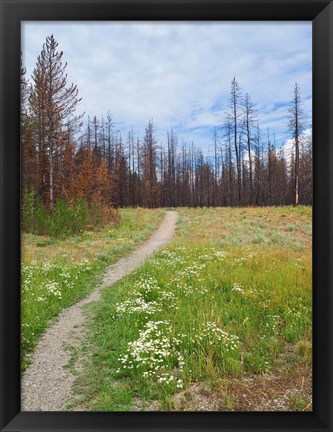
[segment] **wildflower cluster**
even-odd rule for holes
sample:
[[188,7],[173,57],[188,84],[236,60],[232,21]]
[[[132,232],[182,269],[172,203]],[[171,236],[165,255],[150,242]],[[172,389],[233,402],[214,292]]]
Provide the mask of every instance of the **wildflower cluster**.
[[215,248],[210,248],[207,253],[203,254],[198,256],[198,260],[206,262],[220,261],[224,261],[227,256],[227,252],[222,250],[218,250]]
[[69,267],[65,267],[59,264],[55,264],[51,265],[49,261],[46,260],[40,265],[35,264],[27,266],[22,266],[21,275],[22,273],[22,292],[29,292],[31,296],[41,299],[48,295],[61,299],[62,298],[61,291],[63,289],[72,289],[78,280],[81,272],[85,272],[91,270],[88,260],[83,260]]
[[[242,285],[237,282],[234,282],[231,287],[231,291],[238,293],[245,297],[256,297],[258,292],[256,288],[246,287]],[[227,289],[224,287],[221,289],[223,293]]]
[[200,255],[196,258],[200,261],[206,262],[210,262],[212,259],[212,255],[208,254],[203,254],[201,255]]
[[52,295],[61,299],[62,297],[61,291],[59,283],[55,282],[50,282],[46,284],[45,284],[44,288],[48,294]]
[[235,282],[234,284],[233,282],[232,290],[240,293],[244,293],[245,292],[243,287],[239,284]]
[[142,279],[137,282],[129,299],[116,304],[116,310],[118,314],[127,314],[142,313],[147,316],[151,316],[158,312],[162,311],[163,308],[168,307],[177,308],[175,295],[173,293],[162,290],[155,279],[149,276],[145,277],[147,278]]
[[[137,340],[128,343],[128,348],[124,355],[120,356],[118,360],[122,365],[116,372],[135,370],[139,372],[143,378],[147,378],[156,379],[157,383],[174,384],[176,388],[183,388],[183,383],[181,378],[177,378],[177,374],[182,374],[184,365],[184,359],[179,350],[180,340],[171,336],[172,330],[168,321],[149,321],[140,332]],[[174,373],[167,371],[171,369]]]
[[49,316],[60,310],[63,306],[76,297],[80,289],[80,276],[91,270],[91,265],[88,260],[83,260],[78,263],[64,265],[58,262],[54,263],[45,260],[40,263],[32,261],[30,265],[22,265],[21,273],[22,309],[22,335],[21,337],[23,350],[33,346],[34,341],[44,327]]
[[134,294],[141,295],[147,300],[157,297],[160,290],[159,284],[158,284],[157,280],[149,275],[148,275],[143,278],[142,278],[137,282],[136,283],[134,287]]
[[293,317],[301,317],[301,312],[298,310],[297,309],[288,307],[286,311],[286,314]]
[[[158,267],[162,265],[164,266],[168,266],[174,268],[185,264],[185,259],[181,256],[175,251],[172,251],[167,249],[158,253],[157,255],[152,262],[154,264]],[[179,247],[178,250],[180,249]]]
[[220,328],[213,322],[206,322],[203,327],[202,331],[198,334],[194,340],[194,342],[198,342],[201,344],[216,345],[218,344],[222,346],[223,350],[227,352],[236,350],[239,346],[239,340],[238,336],[230,334],[224,331]]
[[82,271],[87,271],[91,270],[91,267],[88,259],[82,259],[77,265],[78,268]]
[[127,300],[121,303],[116,303],[116,310],[118,314],[125,314],[144,313],[147,315],[152,315],[162,310],[162,304],[160,304],[155,301],[147,302],[141,297],[138,292],[135,297]]
[[239,258],[235,258],[234,261],[236,263],[241,263],[245,261],[246,261],[246,257],[237,257]]
[[[207,293],[208,289],[200,284],[194,285],[188,283],[188,282],[181,280],[183,279],[178,276],[180,275],[176,275],[176,277],[171,280],[171,286],[181,292],[184,297],[189,297],[195,294],[199,294],[203,295]],[[200,282],[200,279],[197,279],[198,282]]]
[[177,272],[177,276],[179,277],[183,277],[187,279],[190,279],[194,277],[199,275],[200,271],[201,270],[207,267],[205,263],[194,263],[194,265],[189,266],[184,268],[184,269]]
[[285,333],[287,337],[293,340],[297,337],[302,328],[308,326],[311,321],[311,314],[310,309],[302,305],[300,305],[298,310],[293,307],[288,307],[284,313],[285,329]]
[[22,292],[29,291],[31,288],[32,282],[34,275],[34,267],[32,266],[22,266],[21,272],[22,280]]
[[213,253],[215,257],[218,261],[223,261],[227,257],[227,253],[224,251],[217,251],[213,249]]
[[[152,261],[152,263],[159,267],[161,265],[170,267],[175,268],[184,267],[186,264],[186,257],[182,256],[186,251],[186,248],[182,247],[178,247],[173,250],[166,249],[158,253]],[[196,275],[198,271],[206,267],[204,263],[208,263],[216,261],[222,261],[226,259],[227,253],[222,250],[218,250],[215,248],[207,248],[205,252],[198,255],[197,256],[195,261],[192,261],[192,265],[189,267],[187,267],[189,275],[190,276]]]
[[46,259],[43,263],[41,268],[45,271],[46,271],[50,270],[52,266],[51,267],[50,261],[49,263]]
[[280,316],[276,314],[268,314],[267,317],[266,328],[271,332],[275,334],[277,334],[282,324],[282,320]]
[[[225,251],[216,250],[215,248],[211,248],[202,253],[198,254],[195,259],[191,261],[191,265],[185,266],[184,264],[181,269],[176,272],[169,285],[173,289],[179,290],[183,296],[188,297],[196,294],[203,295],[207,294],[208,290],[204,283],[204,281],[201,276],[201,272],[206,269],[209,263],[216,261],[223,261],[227,255]],[[174,253],[167,250],[163,252],[163,256],[174,259]]]

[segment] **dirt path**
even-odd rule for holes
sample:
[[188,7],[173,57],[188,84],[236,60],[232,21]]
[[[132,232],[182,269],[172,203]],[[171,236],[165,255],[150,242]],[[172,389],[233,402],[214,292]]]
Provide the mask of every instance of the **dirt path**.
[[83,333],[84,315],[82,311],[82,306],[100,299],[100,289],[111,285],[141,265],[155,250],[169,242],[173,237],[178,216],[176,211],[169,211],[166,215],[160,226],[147,242],[126,257],[121,259],[114,265],[107,270],[102,283],[91,295],[62,312],[57,319],[44,334],[37,346],[30,366],[25,373],[22,380],[21,397],[21,411],[64,411],[66,406],[70,399],[74,376],[69,369],[63,367],[70,361],[70,353],[66,350],[66,346],[77,344],[80,337]]

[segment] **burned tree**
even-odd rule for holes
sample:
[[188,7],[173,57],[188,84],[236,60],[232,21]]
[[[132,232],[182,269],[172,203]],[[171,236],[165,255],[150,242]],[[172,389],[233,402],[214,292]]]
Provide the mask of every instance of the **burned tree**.
[[294,198],[293,203],[296,207],[299,203],[299,179],[300,157],[300,137],[303,131],[303,111],[301,106],[301,102],[300,91],[298,83],[296,82],[294,87],[293,98],[291,102],[289,109],[289,131],[293,140],[294,146],[294,192],[293,190]]

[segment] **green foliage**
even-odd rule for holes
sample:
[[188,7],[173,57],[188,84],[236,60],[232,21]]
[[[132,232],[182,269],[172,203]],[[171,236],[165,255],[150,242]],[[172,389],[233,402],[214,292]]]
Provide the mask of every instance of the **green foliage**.
[[111,222],[118,223],[120,218],[119,214],[116,210],[107,208],[99,202],[94,205],[88,205],[82,197],[68,202],[60,199],[56,202],[53,212],[48,212],[45,208],[40,198],[36,192],[24,193],[22,204],[22,231],[34,234],[47,235],[57,238],[70,236],[81,232],[88,226],[103,226]]
[[[91,307],[93,318],[90,324],[90,330],[82,355],[87,359],[85,372],[78,377],[76,389],[86,407],[93,410],[132,410],[134,399],[121,400],[113,391],[114,386],[135,398],[134,405],[139,399],[142,407],[153,403],[161,409],[172,404],[173,397],[179,392],[191,388],[191,383],[204,382],[213,385],[220,380],[270,372],[279,366],[286,353],[297,347],[304,361],[311,361],[311,347],[303,342],[311,340],[312,299],[311,280],[311,256],[294,248],[291,242],[282,247],[273,243],[253,247],[253,238],[245,231],[237,244],[229,242],[228,246],[220,246],[218,226],[212,219],[213,211],[202,211],[196,224],[197,212],[193,210],[180,210],[185,216],[180,222],[174,244],[159,252],[140,269],[103,291],[101,301]],[[210,240],[199,243],[196,239],[210,234]],[[265,209],[268,218],[277,212]],[[255,222],[256,230],[268,229]],[[297,222],[301,225],[295,213],[291,211]],[[252,247],[244,245],[245,239]],[[276,231],[283,232],[283,226]],[[192,235],[197,231],[197,237]]]
[[72,235],[76,233],[80,233],[85,227],[87,223],[87,212],[85,204],[82,198],[80,198],[70,204],[66,203],[62,200],[58,200],[55,206],[54,210],[50,216],[50,225],[48,234],[53,237],[59,237],[63,236]]
[[32,191],[24,194],[22,202],[22,227],[23,231],[27,232],[44,234],[48,232],[49,226],[49,216],[40,198],[36,192]]
[[43,265],[34,264],[27,266],[22,266],[22,305],[21,352],[22,358],[21,367],[23,371],[28,363],[28,354],[32,351],[50,319],[55,316],[64,308],[69,306],[85,296],[91,289],[96,281],[96,272],[102,268],[101,263],[97,260],[90,264],[87,260],[83,260],[75,264],[67,265],[62,262],[52,264],[48,261],[44,261]]
[[[61,310],[71,305],[89,293],[96,285],[100,274],[108,265],[113,264],[121,257],[129,253],[135,245],[142,243],[159,224],[164,214],[163,210],[156,210],[150,211],[138,208],[121,210],[122,220],[118,225],[112,224],[98,231],[86,231],[74,237],[58,238],[43,237],[30,234],[23,234],[22,251],[23,260],[21,270],[21,367],[24,371],[29,362],[29,356],[51,319],[59,314]],[[85,208],[84,201],[78,200],[68,213],[68,206],[62,204],[57,206],[55,212],[57,220],[68,221],[67,228],[70,223],[69,219],[72,215],[71,229],[80,223],[85,215]],[[34,194],[27,194],[24,202],[26,215],[29,209],[29,204],[34,210],[34,215],[45,210]],[[36,226],[36,219],[25,218],[25,223],[28,219],[30,226]],[[61,224],[53,224],[54,233],[60,232]],[[46,229],[49,233],[50,226]]]

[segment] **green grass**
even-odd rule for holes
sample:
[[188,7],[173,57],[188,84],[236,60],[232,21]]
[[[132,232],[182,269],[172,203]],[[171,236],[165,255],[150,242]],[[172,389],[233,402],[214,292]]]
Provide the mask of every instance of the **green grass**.
[[[103,291],[101,301],[90,307],[92,314],[87,341],[80,355],[83,360],[84,372],[79,375],[75,387],[81,405],[90,410],[112,410],[153,409],[166,410],[175,409],[177,395],[198,383],[205,383],[212,392],[227,379],[234,379],[281,370],[287,362],[287,353],[294,352],[295,369],[302,364],[311,362],[312,293],[311,280],[311,209],[286,207],[258,209],[178,209],[181,217],[173,244],[159,252],[142,267],[113,286]],[[233,398],[222,395],[220,409],[232,410]],[[307,399],[300,393],[291,405],[297,408],[309,405]],[[295,229],[285,230],[292,224]]]
[[110,225],[100,230],[84,232],[80,235],[63,239],[52,239],[46,236],[38,236],[30,234],[23,234],[22,251],[23,258],[22,265],[22,292],[21,301],[22,305],[21,350],[21,365],[23,371],[29,363],[29,355],[33,350],[39,338],[45,330],[50,320],[59,314],[61,310],[71,305],[91,292],[105,268],[130,252],[137,245],[147,239],[160,223],[164,214],[164,210],[148,210],[140,209],[121,209],[122,220],[119,225]]

